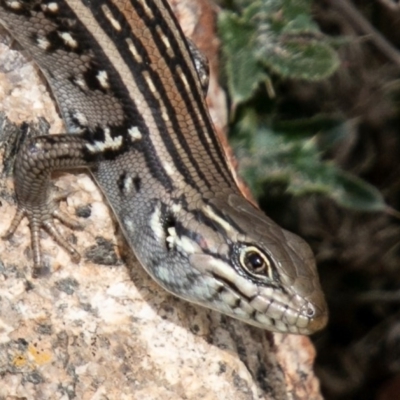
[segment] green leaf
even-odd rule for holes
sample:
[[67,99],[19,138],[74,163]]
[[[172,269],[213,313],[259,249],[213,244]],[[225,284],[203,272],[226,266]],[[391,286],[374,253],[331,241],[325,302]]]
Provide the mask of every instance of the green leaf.
[[314,193],[323,194],[331,198],[344,207],[365,211],[383,211],[387,208],[383,198],[378,190],[364,181],[336,167],[332,162],[323,160],[319,149],[317,135],[296,135],[285,132],[274,132],[259,118],[253,110],[247,109],[236,126],[231,142],[240,161],[239,166],[239,171],[249,184],[256,195],[261,195],[265,182],[280,182],[285,184],[288,192],[296,196]]
[[263,54],[259,56],[260,62],[283,77],[308,80],[310,81],[323,79],[329,76],[336,70],[338,63],[335,51],[327,45],[314,40],[304,40],[298,37],[288,38],[281,36],[275,46],[263,49]]
[[314,80],[321,80],[331,75],[339,65],[339,60],[336,52],[331,46],[329,40],[322,35],[317,26],[312,20],[309,0],[260,0],[254,1],[236,0],[235,5],[245,7],[240,15],[226,10],[219,15],[219,27],[225,61],[228,84],[234,105],[248,100],[253,94],[260,84],[267,83],[270,78],[269,72],[273,72],[285,78]]
[[267,182],[279,182],[284,184],[290,193],[297,196],[312,193],[324,194],[343,206],[366,211],[387,210],[383,197],[377,189],[362,180],[335,166],[333,162],[324,160],[322,151],[331,149],[348,136],[353,121],[344,121],[337,116],[331,117],[319,115],[306,119],[286,121],[269,121],[274,118],[265,116],[266,109],[273,111],[274,102],[266,97],[264,92],[256,90],[264,84],[271,88],[273,74],[286,78],[310,81],[325,79],[335,71],[339,64],[339,59],[333,46],[341,45],[339,41],[323,35],[311,16],[311,0],[230,0],[232,10],[220,13],[219,24],[227,81],[233,105],[237,110],[231,141],[240,161],[240,172],[257,195],[261,194]]
[[235,14],[228,12],[224,12],[220,15],[219,22],[221,36],[225,44],[224,48],[224,52],[226,64],[225,66],[229,90],[233,103],[236,104],[247,101],[253,94],[260,82],[270,79],[264,68],[252,54],[252,48],[255,39],[252,27],[245,23]]

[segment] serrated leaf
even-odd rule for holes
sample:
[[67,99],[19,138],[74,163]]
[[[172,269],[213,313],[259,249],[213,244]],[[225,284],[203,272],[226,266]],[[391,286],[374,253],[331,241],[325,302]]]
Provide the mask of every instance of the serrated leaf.
[[339,65],[339,60],[337,55],[311,18],[310,0],[262,0],[254,1],[236,0],[235,5],[246,5],[241,15],[226,11],[221,14],[219,21],[220,32],[223,43],[223,50],[226,60],[226,69],[229,88],[235,104],[248,100],[259,85],[268,78],[268,69],[286,78],[313,80],[321,80],[331,75]]
[[225,57],[225,67],[229,90],[234,105],[248,100],[257,88],[260,82],[270,79],[265,70],[252,53],[252,49],[254,41],[254,31],[251,26],[242,22],[234,13],[224,12],[220,14],[219,22],[220,32],[225,45],[223,49]]
[[[309,81],[320,80],[329,76],[336,70],[339,63],[335,51],[329,46],[314,40],[304,40],[296,37],[285,39],[281,36],[274,47],[269,46],[264,49],[264,54],[259,55],[259,61],[283,77],[299,79],[304,79]],[[261,50],[257,53],[261,54]]]
[[317,145],[318,141],[316,136],[295,136],[283,132],[279,133],[273,131],[259,121],[255,113],[249,109],[237,126],[231,141],[239,160],[239,171],[249,184],[256,195],[261,195],[265,182],[281,182],[285,184],[288,192],[296,196],[314,193],[323,194],[331,198],[342,206],[363,211],[382,211],[386,209],[386,205],[380,192],[370,184],[336,167],[332,162],[323,160]]

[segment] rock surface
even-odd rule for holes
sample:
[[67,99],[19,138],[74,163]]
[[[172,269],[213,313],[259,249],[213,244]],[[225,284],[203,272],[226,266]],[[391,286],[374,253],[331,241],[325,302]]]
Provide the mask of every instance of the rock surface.
[[[177,299],[164,291],[149,278],[129,251],[100,192],[87,174],[64,174],[57,178],[57,186],[73,192],[61,206],[63,210],[85,222],[85,231],[72,231],[62,228],[69,239],[75,244],[83,257],[79,264],[72,263],[67,254],[43,232],[42,245],[47,267],[38,279],[32,279],[32,258],[27,220],[23,221],[11,241],[0,240],[0,399],[164,399],[235,399],[320,399],[319,384],[312,371],[314,350],[308,338],[299,336],[272,334]],[[52,133],[62,133],[64,128],[46,84],[34,65],[4,31],[0,31],[0,109],[14,123],[36,121],[43,116],[50,124]],[[216,70],[218,42],[215,36],[214,11],[209,3],[203,0],[172,1],[186,34],[194,39],[211,60],[212,72]],[[4,170],[0,180],[0,235],[5,232],[16,209],[11,175]],[[210,111],[219,132],[223,132],[226,119],[224,96],[214,76],[211,81],[209,95]],[[0,130],[0,158],[8,154],[10,137]]]

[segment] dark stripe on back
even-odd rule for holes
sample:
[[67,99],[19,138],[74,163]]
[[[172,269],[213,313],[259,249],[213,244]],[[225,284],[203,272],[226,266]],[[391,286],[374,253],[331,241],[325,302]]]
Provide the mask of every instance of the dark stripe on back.
[[[156,152],[150,137],[150,133],[144,120],[134,101],[132,101],[130,95],[121,78],[118,72],[103,51],[101,47],[87,29],[81,24],[78,16],[71,9],[70,11],[79,22],[78,27],[85,31],[84,37],[87,38],[87,43],[91,46],[86,50],[90,50],[94,53],[98,71],[104,70],[108,73],[110,90],[116,98],[120,99],[123,107],[125,118],[124,125],[116,127],[110,126],[112,137],[122,136],[124,140],[124,147],[128,151],[131,145],[126,131],[133,126],[137,126],[143,136],[141,142],[135,147],[144,154],[144,158],[149,171],[154,179],[160,182],[168,191],[172,191],[174,187],[171,179],[164,169],[158,157],[153,157]],[[108,19],[105,24],[99,26],[103,28],[110,25]],[[61,7],[69,7],[63,3],[56,3]],[[97,17],[92,4],[91,8],[94,17]],[[64,11],[59,13],[64,16]],[[80,33],[78,37],[82,37]]]
[[[212,159],[217,172],[222,176],[229,187],[236,187],[230,171],[225,161],[225,155],[219,142],[208,114],[204,106],[203,93],[199,90],[200,84],[197,86],[195,80],[199,81],[198,75],[194,76],[190,67],[185,63],[178,62],[185,59],[181,51],[175,35],[170,30],[159,7],[155,5],[153,0],[148,0],[148,4],[152,3],[152,10],[154,14],[155,20],[159,21],[158,26],[168,38],[176,56],[176,60],[171,59],[167,53],[164,42],[159,37],[156,32],[152,30],[154,41],[158,48],[161,54],[168,58],[170,65],[176,64],[180,66],[189,83],[193,97],[197,104],[201,117],[205,124],[208,135],[212,141],[213,149],[210,149],[207,139],[207,135],[202,128],[196,112],[191,105],[190,98],[186,91],[187,90],[179,78],[177,73],[172,73],[175,83],[184,99],[185,102],[194,121],[201,142],[206,151]],[[191,54],[180,26],[170,8],[169,4],[163,1],[165,10],[175,23],[177,31],[179,32],[191,60]],[[154,22],[143,12],[142,18],[149,27]],[[217,153],[217,158],[214,157],[213,150]],[[193,70],[196,71],[193,61]]]
[[[56,31],[63,32],[71,32],[72,37],[79,38],[79,46],[75,50],[66,46],[62,47],[60,43],[52,49],[64,51],[66,55],[71,54],[86,54],[91,57],[90,67],[93,72],[107,70],[109,85],[108,93],[119,100],[123,108],[124,120],[117,125],[99,126],[95,129],[91,130],[86,129],[83,135],[90,143],[104,138],[104,128],[110,128],[110,133],[112,138],[123,136],[123,145],[114,153],[110,151],[105,155],[107,159],[112,158],[130,149],[131,145],[127,130],[133,126],[137,126],[143,136],[140,146],[136,146],[144,155],[148,170],[155,180],[159,181],[168,191],[172,191],[174,187],[173,182],[164,169],[158,157],[154,157],[155,151],[149,135],[148,129],[134,102],[132,102],[128,91],[119,74],[98,43],[73,10],[66,2],[55,2],[59,8],[58,12],[51,18],[55,25],[54,29],[50,32],[49,37],[57,35]],[[26,19],[37,18],[35,13],[43,13],[40,4],[33,0],[30,4],[22,4],[22,8],[18,13],[11,9],[2,15],[12,21],[9,24],[11,32],[15,32],[16,38],[21,37],[24,41],[29,40],[35,49],[32,53],[35,61],[53,80],[52,88],[55,95],[61,93],[52,73],[54,55],[51,48],[47,51],[39,47],[35,38],[30,36],[29,31],[36,27],[39,22],[31,22],[32,27],[21,33],[21,29],[12,27],[16,24],[26,24]],[[61,106],[63,117],[68,127],[72,128],[76,122],[72,120],[68,108]],[[96,159],[101,160],[103,155],[99,153]],[[76,106],[74,111],[81,111]],[[68,79],[68,84],[72,84]],[[97,93],[101,93],[98,88]]]
[[[132,72],[132,78],[143,95],[147,103],[160,132],[166,134],[160,134],[165,147],[170,154],[176,168],[183,178],[185,182],[199,192],[203,192],[196,182],[193,178],[189,170],[183,161],[180,154],[168,132],[168,128],[160,112],[161,108],[159,102],[150,89],[143,75],[143,71],[147,71],[155,86],[158,90],[169,115],[174,131],[179,134],[180,129],[174,109],[170,103],[161,80],[155,71],[148,68],[145,63],[137,63],[129,49],[126,39],[130,38],[140,55],[146,60],[150,60],[146,48],[139,39],[135,36],[131,30],[128,22],[125,17],[113,3],[106,0],[101,3],[106,4],[112,14],[114,19],[120,23],[121,27],[121,31],[117,32],[111,25],[108,19],[101,10],[100,5],[98,11],[93,14],[96,20],[110,39],[119,41],[117,48],[121,57],[130,68]],[[193,157],[192,152],[186,141],[181,140],[182,135],[176,135],[179,142],[187,153],[189,159],[198,174],[200,179],[211,187],[211,185]],[[157,152],[154,151],[155,158],[158,158]]]

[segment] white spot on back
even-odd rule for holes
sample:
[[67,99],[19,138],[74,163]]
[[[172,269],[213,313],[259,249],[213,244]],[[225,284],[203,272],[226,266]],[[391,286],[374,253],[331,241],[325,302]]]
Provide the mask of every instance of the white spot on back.
[[174,53],[172,49],[171,44],[167,36],[163,33],[162,29],[158,26],[157,25],[156,29],[159,36],[163,42],[166,48],[167,52],[170,57],[174,57]]
[[74,48],[78,47],[78,43],[72,36],[69,32],[58,32],[59,37],[63,40],[66,45],[72,48]]
[[190,90],[190,88],[189,84],[185,75],[181,70],[179,74],[181,79],[185,86],[188,91]]
[[43,37],[37,37],[36,41],[38,46],[42,49],[44,50],[48,50],[50,48],[51,44],[48,40],[47,38]]
[[150,226],[153,232],[158,239],[164,240],[165,234],[161,221],[161,207],[157,206],[150,219]]
[[103,12],[108,20],[109,20],[114,29],[118,31],[121,31],[121,26],[119,22],[115,19],[107,5],[103,4],[101,7]]
[[76,111],[73,115],[78,121],[81,126],[87,126],[88,124],[88,122],[86,116],[82,112],[78,111]]
[[129,136],[131,137],[132,141],[137,141],[141,139],[142,139],[142,135],[138,128],[136,127],[131,127],[128,131]]
[[170,121],[170,117],[166,110],[165,106],[163,105],[162,104],[162,109],[161,114],[164,121]]
[[167,49],[171,47],[171,45],[167,36],[164,34],[159,26],[156,27],[156,28],[160,38],[161,38],[164,43]]
[[166,239],[169,249],[174,249],[176,245],[176,240],[178,239],[177,235],[176,230],[174,227],[170,227],[166,230],[168,231],[168,235]]
[[154,83],[151,78],[147,71],[144,71],[144,76],[149,88],[152,93],[157,93],[156,87],[155,87]]
[[80,75],[80,77],[75,78],[74,83],[81,88],[81,89],[86,90],[88,89],[87,85],[84,79]]
[[59,8],[57,3],[55,2],[50,3],[48,5],[48,9],[52,12],[57,12]]
[[57,3],[55,2],[50,2],[52,3],[44,4],[42,6],[43,11],[49,11],[53,13],[57,13],[59,11],[59,7]]
[[19,10],[21,7],[21,3],[18,1],[9,1],[7,2],[9,6],[9,7],[13,9],[14,10]]
[[104,71],[99,71],[96,77],[98,80],[102,88],[107,89],[109,88],[108,76],[107,72],[103,70]]
[[174,203],[171,207],[171,209],[174,214],[178,214],[182,209],[182,205],[177,203]]
[[114,138],[111,137],[110,131],[109,127],[104,129],[105,140],[103,141],[94,141],[94,144],[86,144],[87,149],[91,152],[94,153],[99,153],[103,152],[107,150],[118,150],[122,145],[123,138],[122,136],[118,136]]
[[139,63],[142,63],[143,59],[142,58],[138,52],[135,46],[130,38],[129,37],[126,41],[128,45],[129,50],[133,56],[135,60]]
[[133,180],[131,176],[129,175],[127,176],[126,176],[124,180],[123,185],[124,194],[126,194],[126,195],[132,192],[133,186]]
[[162,164],[165,170],[169,176],[173,176],[175,172],[173,167],[169,162],[165,162]]
[[140,0],[140,1],[142,4],[145,11],[148,16],[148,17],[153,18],[153,13],[151,9],[148,5],[146,0]]

